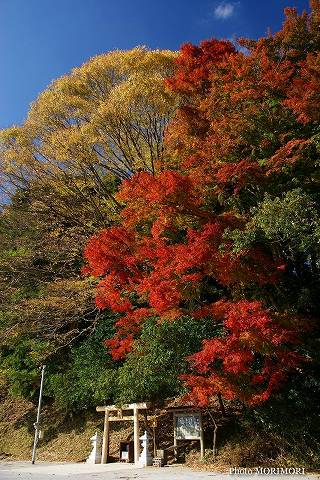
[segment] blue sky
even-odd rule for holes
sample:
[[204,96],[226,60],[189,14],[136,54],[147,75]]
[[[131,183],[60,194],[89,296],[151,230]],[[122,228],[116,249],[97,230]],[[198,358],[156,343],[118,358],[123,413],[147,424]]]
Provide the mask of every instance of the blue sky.
[[24,121],[30,104],[45,87],[54,79],[68,72],[75,66],[79,66],[90,57],[114,49],[128,49],[138,45],[145,45],[151,48],[165,48],[177,50],[182,43],[189,41],[196,43],[203,39],[214,37],[221,38],[230,38],[234,36],[246,36],[254,38],[264,35],[269,27],[276,32],[283,22],[283,8],[287,6],[297,6],[300,11],[308,8],[308,0],[162,0],[156,2],[152,0],[0,0],[0,60],[1,64],[0,87],[0,129]]

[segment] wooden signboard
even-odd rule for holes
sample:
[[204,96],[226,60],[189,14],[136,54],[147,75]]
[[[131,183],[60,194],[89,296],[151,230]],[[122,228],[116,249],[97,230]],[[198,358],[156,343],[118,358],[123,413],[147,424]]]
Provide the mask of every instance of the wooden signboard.
[[201,436],[201,422],[200,413],[183,413],[179,414],[175,413],[174,416],[175,422],[175,436],[176,440],[200,440]]

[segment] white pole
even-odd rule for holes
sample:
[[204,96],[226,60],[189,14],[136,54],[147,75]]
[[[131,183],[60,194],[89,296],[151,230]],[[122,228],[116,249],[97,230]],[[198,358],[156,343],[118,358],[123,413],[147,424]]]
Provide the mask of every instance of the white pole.
[[39,397],[37,414],[37,418],[36,423],[34,423],[35,432],[34,437],[34,441],[32,455],[32,464],[35,464],[36,450],[39,437],[39,425],[41,409],[42,398],[43,388],[44,377],[45,365],[42,366],[41,376],[41,380]]

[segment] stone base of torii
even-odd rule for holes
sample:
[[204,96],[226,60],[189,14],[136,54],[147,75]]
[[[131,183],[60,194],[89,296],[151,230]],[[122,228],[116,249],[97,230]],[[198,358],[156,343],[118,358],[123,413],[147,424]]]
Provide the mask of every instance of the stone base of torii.
[[[108,462],[109,441],[110,427],[110,422],[123,421],[133,421],[134,433],[134,461],[138,466],[141,451],[140,447],[139,424],[139,413],[144,411],[145,414],[149,404],[145,403],[134,403],[132,404],[127,404],[120,407],[113,405],[96,407],[96,412],[105,412],[104,427],[102,441],[102,446],[101,463],[103,464]],[[129,411],[133,411],[133,415],[124,415],[123,413]]]

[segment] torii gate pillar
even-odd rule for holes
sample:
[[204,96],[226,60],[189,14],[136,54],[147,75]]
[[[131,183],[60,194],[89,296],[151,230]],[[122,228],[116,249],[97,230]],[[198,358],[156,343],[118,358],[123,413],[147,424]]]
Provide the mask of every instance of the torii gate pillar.
[[134,460],[135,464],[139,464],[140,450],[140,442],[139,427],[139,423],[138,408],[135,406],[133,410],[133,414],[134,432]]
[[[102,450],[101,463],[107,463],[108,461],[109,440],[110,422],[124,421],[133,420],[134,434],[134,460],[135,464],[139,464],[140,450],[141,452],[139,433],[139,410],[148,410],[148,403],[135,403],[133,404],[126,404],[119,407],[114,405],[104,406],[100,406],[96,407],[97,412],[105,412],[104,426],[103,437]],[[123,415],[123,411],[127,410],[133,410],[133,415],[129,416]],[[112,411],[113,415],[109,415]],[[147,417],[148,419],[151,417]]]

